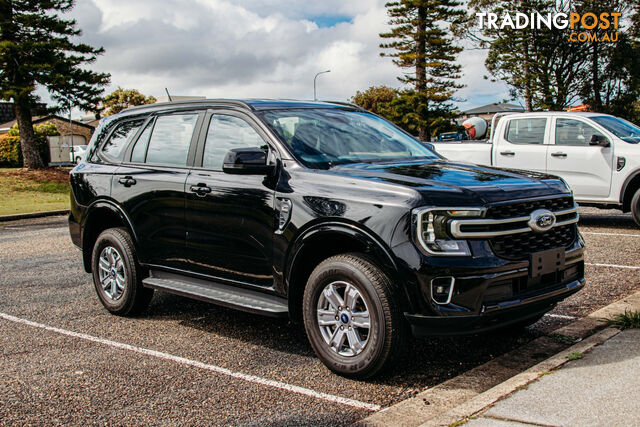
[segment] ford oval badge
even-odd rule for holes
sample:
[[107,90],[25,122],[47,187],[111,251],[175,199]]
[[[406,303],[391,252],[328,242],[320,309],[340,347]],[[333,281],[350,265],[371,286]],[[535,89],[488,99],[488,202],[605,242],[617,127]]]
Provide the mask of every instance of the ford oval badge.
[[529,222],[527,223],[534,232],[542,233],[548,231],[555,226],[556,222],[556,218],[554,214],[550,211],[545,209],[541,209],[535,211],[531,213]]

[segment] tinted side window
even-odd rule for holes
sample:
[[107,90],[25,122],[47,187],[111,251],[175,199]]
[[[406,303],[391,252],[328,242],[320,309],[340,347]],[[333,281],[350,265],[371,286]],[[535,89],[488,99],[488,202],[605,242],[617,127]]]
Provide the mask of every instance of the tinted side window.
[[215,170],[222,170],[224,159],[229,150],[237,148],[262,148],[266,149],[267,145],[260,136],[248,123],[241,119],[233,116],[219,115],[213,115],[210,122],[207,134],[204,152],[203,167]]
[[570,119],[556,119],[556,130],[555,145],[575,146],[589,146],[589,142],[594,134],[597,135],[603,135],[593,127],[581,121]]
[[505,138],[508,141],[515,144],[544,144],[545,131],[547,120],[546,118],[528,118],[526,119],[513,119],[509,121],[506,131]]
[[122,123],[118,125],[102,148],[101,152],[109,158],[112,159],[121,160],[127,146],[134,136],[141,125],[143,124],[144,120],[133,120]]
[[162,165],[186,166],[191,139],[194,131],[198,116],[197,114],[184,114],[182,115],[173,115],[161,116],[157,118],[153,130],[149,144],[146,157],[146,163]]
[[143,163],[145,160],[148,145],[151,133],[153,127],[154,121],[152,120],[145,128],[139,137],[133,149],[131,157],[131,162],[138,162]]

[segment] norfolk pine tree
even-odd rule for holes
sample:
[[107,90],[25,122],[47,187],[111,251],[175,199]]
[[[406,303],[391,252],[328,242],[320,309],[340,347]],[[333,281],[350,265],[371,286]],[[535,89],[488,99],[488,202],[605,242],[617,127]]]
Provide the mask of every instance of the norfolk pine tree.
[[74,0],[0,0],[0,99],[13,101],[20,134],[24,165],[28,168],[44,168],[43,160],[38,153],[32,125],[32,110],[44,107],[35,92],[37,84],[46,88],[54,99],[64,108],[74,105],[86,110],[94,109],[102,92],[102,87],[109,82],[109,74],[91,72],[81,66],[94,62],[97,55],[104,53],[102,49],[71,41],[82,32],[76,28],[75,20],[61,18],[60,14],[70,11],[74,4]]
[[422,140],[430,140],[433,124],[443,117],[451,115],[452,109],[450,102],[456,90],[463,86],[456,82],[461,76],[461,68],[456,61],[456,57],[463,49],[454,43],[450,30],[452,24],[465,17],[465,12],[459,8],[462,2],[453,0],[402,0],[386,3],[387,11],[390,18],[391,31],[379,35],[390,42],[380,44],[381,48],[390,50],[380,55],[392,57],[395,64],[408,71],[398,78],[402,83],[413,85],[413,90],[402,92],[402,97],[406,98],[407,103],[414,106],[412,118],[416,123],[418,137]]

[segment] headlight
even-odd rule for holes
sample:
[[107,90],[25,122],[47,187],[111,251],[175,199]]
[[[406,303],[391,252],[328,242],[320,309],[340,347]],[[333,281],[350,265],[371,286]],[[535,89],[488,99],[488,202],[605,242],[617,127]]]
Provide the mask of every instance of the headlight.
[[466,240],[453,240],[448,231],[450,219],[464,217],[481,217],[485,211],[480,208],[469,209],[465,208],[460,209],[452,208],[424,208],[414,211],[413,216],[415,231],[415,237],[418,244],[430,255],[449,256],[470,256],[471,254],[469,246]]

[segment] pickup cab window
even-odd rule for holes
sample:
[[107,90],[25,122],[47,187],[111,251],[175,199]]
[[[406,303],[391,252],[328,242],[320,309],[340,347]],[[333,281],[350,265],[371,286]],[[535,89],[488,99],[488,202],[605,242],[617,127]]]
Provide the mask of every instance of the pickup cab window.
[[545,132],[547,120],[546,118],[523,118],[521,119],[511,119],[507,125],[505,133],[505,139],[509,142],[515,144],[533,144],[540,145],[544,144]]
[[573,119],[559,118],[556,120],[555,145],[572,146],[589,146],[589,143],[593,135],[601,135],[601,133],[592,126],[584,122]]

